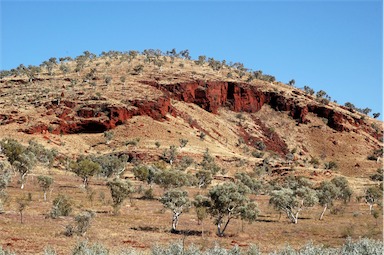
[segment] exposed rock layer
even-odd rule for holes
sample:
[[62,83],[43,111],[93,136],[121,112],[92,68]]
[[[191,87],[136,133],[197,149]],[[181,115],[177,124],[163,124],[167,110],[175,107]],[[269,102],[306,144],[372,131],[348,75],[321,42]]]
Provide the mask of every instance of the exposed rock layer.
[[[45,104],[47,115],[56,114],[57,120],[49,124],[55,125],[51,132],[64,134],[83,133],[99,133],[114,128],[134,116],[149,116],[156,120],[164,120],[169,112],[175,116],[176,112],[172,107],[170,102],[171,98],[189,103],[194,103],[209,112],[217,114],[220,107],[226,107],[236,112],[258,112],[265,103],[278,111],[285,111],[299,123],[308,123],[307,115],[310,111],[320,117],[327,119],[328,126],[337,131],[350,131],[349,124],[355,127],[361,127],[377,139],[381,134],[375,132],[361,120],[350,116],[314,100],[310,104],[306,105],[295,97],[301,92],[295,92],[288,96],[284,92],[264,91],[260,87],[242,83],[219,81],[194,81],[183,83],[170,84],[166,85],[151,81],[143,81],[142,83],[152,86],[162,91],[163,95],[156,100],[150,101],[136,100],[130,101],[125,105],[112,105],[104,102],[94,103],[75,102],[70,100],[53,101]],[[49,128],[46,124],[41,123],[24,131],[28,133],[40,132]],[[302,93],[301,96],[311,97]]]

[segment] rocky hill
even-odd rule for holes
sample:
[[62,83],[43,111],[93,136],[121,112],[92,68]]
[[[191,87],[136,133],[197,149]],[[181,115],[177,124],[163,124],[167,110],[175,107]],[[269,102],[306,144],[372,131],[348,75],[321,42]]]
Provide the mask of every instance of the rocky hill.
[[[365,176],[376,169],[376,163],[366,158],[382,146],[382,123],[351,108],[341,106],[307,88],[302,90],[274,80],[273,76],[250,71],[238,62],[231,65],[203,57],[195,61],[189,59],[188,51],[182,56],[172,51],[167,54],[152,50],[147,50],[140,54],[136,51],[103,53],[99,57],[87,52],[75,59],[61,58],[59,62],[54,58],[44,62],[40,67],[22,66],[4,73],[1,83],[0,131],[3,137],[7,136],[52,141],[64,153],[80,154],[86,152],[90,153],[98,151],[106,153],[112,150],[127,150],[123,142],[139,136],[142,142],[134,149],[154,160],[158,154],[151,145],[157,141],[164,145],[177,144],[180,138],[188,139],[193,146],[187,152],[197,157],[208,147],[219,158],[245,158],[251,163],[258,160],[250,156],[253,151],[265,150],[265,157],[274,156],[281,163],[286,163],[288,153],[298,167],[313,167],[309,162],[317,162],[316,167],[322,168],[324,163],[331,161],[337,162],[340,173],[353,176]],[[114,141],[108,146],[101,145],[104,132],[114,130]],[[207,137],[203,140],[199,138],[201,133]]]
[[[331,100],[325,91],[314,92],[310,87],[296,88],[293,80],[287,84],[276,81],[274,76],[246,69],[241,63],[230,64],[201,56],[195,61],[190,59],[188,51],[163,53],[154,49],[141,52],[104,52],[98,56],[88,52],[75,58],[52,58],[37,66],[20,67],[0,72],[0,178],[0,252],[8,248],[20,254],[39,254],[50,245],[60,254],[70,254],[78,241],[85,239],[105,245],[115,254],[123,248],[133,248],[148,252],[155,243],[166,244],[182,239],[187,244],[196,244],[205,250],[218,242],[226,248],[235,246],[246,247],[255,242],[262,252],[272,252],[288,243],[295,248],[301,248],[308,239],[332,247],[343,245],[346,237],[382,239],[382,207],[374,200],[369,208],[364,201],[369,187],[379,195],[378,188],[382,179],[382,170],[377,171],[382,165],[383,128],[382,122],[363,113],[352,105],[341,106]],[[215,188],[243,189],[242,182],[251,188],[242,201],[251,201],[245,207],[256,214],[258,206],[260,212],[252,226],[237,217],[233,218],[226,232],[217,235],[216,219],[196,218],[199,212],[197,207],[183,214],[177,231],[170,231],[171,213],[162,204],[169,187],[165,185],[171,179],[176,187],[183,186],[183,193],[192,201],[197,194],[212,193]],[[340,179],[352,193],[331,203],[324,220],[319,220],[320,211],[324,215],[324,204],[318,202],[323,192],[320,188]],[[283,209],[272,206],[274,195],[291,191],[292,206],[297,208],[294,224],[282,219]],[[129,186],[135,194],[117,204],[110,189],[111,181],[123,188]],[[90,228],[81,232],[73,226],[87,215],[94,218]],[[58,207],[62,202],[72,209],[67,215],[57,215]],[[140,178],[152,171],[152,180]],[[303,197],[310,198],[312,202],[305,206]],[[42,189],[46,183],[50,188],[45,190],[43,200]],[[11,174],[16,168],[20,175]],[[334,184],[334,190],[342,190]],[[116,174],[123,178],[113,179]]]

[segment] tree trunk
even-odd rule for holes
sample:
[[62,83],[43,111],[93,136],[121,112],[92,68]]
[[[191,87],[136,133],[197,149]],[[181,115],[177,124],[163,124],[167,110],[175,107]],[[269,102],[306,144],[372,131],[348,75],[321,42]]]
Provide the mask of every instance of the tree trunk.
[[324,215],[326,210],[327,210],[327,206],[326,204],[319,218],[319,220],[322,220],[323,216]]
[[88,178],[86,177],[84,177],[83,182],[85,189],[88,185]]
[[221,233],[221,236],[224,236],[224,233],[229,223],[231,218],[229,216],[228,219]]
[[21,189],[24,189],[25,181],[26,172],[25,174],[24,172],[21,176]]
[[44,191],[44,201],[48,200],[47,199],[47,191]]
[[371,203],[369,204],[370,214],[372,214],[373,204],[374,203]]
[[181,213],[174,212],[172,220],[172,232],[177,232],[176,228],[177,228],[178,223],[178,219]]
[[217,234],[220,238],[222,236],[221,229],[221,223],[218,223],[217,226]]

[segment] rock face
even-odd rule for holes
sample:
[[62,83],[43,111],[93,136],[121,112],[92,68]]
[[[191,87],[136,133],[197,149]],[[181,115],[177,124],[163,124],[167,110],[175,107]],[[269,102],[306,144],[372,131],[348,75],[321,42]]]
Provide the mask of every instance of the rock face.
[[[287,95],[283,92],[269,91],[263,91],[261,87],[243,83],[220,81],[195,81],[171,84],[161,84],[154,81],[142,81],[142,83],[156,88],[161,91],[163,95],[154,101],[133,100],[124,105],[111,105],[107,103],[89,103],[60,100],[53,101],[46,104],[47,114],[56,114],[57,120],[51,123],[56,127],[50,132],[63,134],[84,133],[99,133],[116,127],[134,116],[148,116],[156,120],[165,119],[168,113],[177,114],[170,104],[170,98],[189,103],[194,103],[210,113],[217,114],[220,107],[226,107],[236,112],[258,112],[265,103],[278,111],[285,111],[300,124],[308,123],[307,114],[310,112],[328,120],[328,126],[337,131],[350,131],[346,124],[362,128],[370,133],[374,137],[380,137],[381,133],[376,132],[360,119],[354,118],[330,107],[312,100],[312,104],[305,105],[293,95]],[[46,124],[39,124],[24,131],[28,133],[34,133],[49,129]],[[301,94],[293,90],[293,94]],[[302,94],[302,96],[311,97]]]
[[114,128],[119,125],[123,124],[127,120],[135,116],[148,116],[159,121],[166,118],[167,113],[173,113],[169,97],[160,97],[155,101],[144,101],[136,100],[128,102],[128,106],[116,105],[112,105],[105,103],[93,103],[89,104],[85,103],[80,103],[69,101],[63,101],[59,102],[55,101],[50,102],[45,105],[49,113],[53,111],[57,118],[55,121],[51,122],[49,126],[46,124],[41,123],[23,131],[31,134],[48,130],[52,133],[57,134],[93,133],[100,133]]
[[274,109],[280,111],[287,111],[289,115],[298,121],[298,123],[308,123],[307,114],[310,112],[314,113],[320,117],[328,119],[328,125],[332,128],[338,131],[349,131],[349,129],[343,124],[347,122],[355,126],[359,126],[362,124],[360,120],[345,116],[341,113],[320,104],[304,105],[292,98],[288,97],[281,93],[272,91],[263,91],[258,87],[249,85],[244,83],[222,82],[207,82],[197,81],[193,82],[166,85],[162,85],[154,83],[149,84],[163,91],[169,93],[170,96],[178,100],[196,104],[208,111],[217,114],[219,107],[225,106],[234,111],[239,112],[258,112],[264,104],[268,104]]

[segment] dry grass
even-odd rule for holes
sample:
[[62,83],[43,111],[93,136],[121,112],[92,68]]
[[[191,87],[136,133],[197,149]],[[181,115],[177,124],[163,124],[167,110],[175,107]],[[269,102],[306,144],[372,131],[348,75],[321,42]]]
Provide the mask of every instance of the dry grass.
[[[21,254],[38,254],[47,246],[52,246],[61,254],[68,254],[79,238],[102,243],[113,250],[118,250],[128,246],[143,250],[147,250],[156,243],[167,243],[185,238],[187,244],[195,243],[203,248],[211,247],[216,241],[226,247],[230,247],[234,244],[245,246],[255,242],[263,252],[269,252],[282,247],[287,243],[296,248],[300,247],[307,241],[312,240],[316,245],[321,243],[327,246],[337,246],[342,244],[347,236],[354,238],[365,237],[380,239],[383,232],[382,215],[377,219],[370,215],[367,205],[353,201],[347,205],[339,204],[333,208],[339,208],[338,214],[332,214],[329,210],[322,221],[317,220],[322,208],[314,207],[302,212],[298,225],[289,223],[283,214],[281,216],[268,205],[268,196],[262,195],[255,197],[262,212],[257,221],[250,225],[235,219],[230,224],[225,237],[220,238],[215,235],[215,227],[211,219],[205,219],[202,225],[197,225],[197,220],[193,209],[182,215],[178,229],[193,234],[186,236],[170,233],[171,221],[171,212],[163,210],[161,203],[156,200],[146,200],[138,199],[142,196],[136,193],[131,201],[127,200],[122,207],[120,215],[113,215],[110,203],[110,195],[105,184],[105,180],[95,178],[91,180],[91,188],[96,192],[92,203],[87,197],[87,192],[80,185],[80,178],[63,171],[56,171],[52,175],[55,180],[53,189],[49,196],[49,201],[43,202],[43,193],[39,190],[35,177],[30,175],[25,190],[20,190],[17,183],[13,181],[8,190],[11,200],[4,214],[0,215],[0,228],[2,235],[0,243],[4,248],[9,248]],[[73,222],[73,217],[61,217],[57,219],[52,219],[46,216],[50,210],[53,198],[60,193],[70,196],[74,205],[73,216],[84,210],[94,210],[97,214],[90,229],[85,237],[67,237],[63,235],[64,227]],[[25,196],[31,192],[32,200],[25,211],[24,224],[20,224],[20,216],[17,210],[16,198]],[[191,197],[199,191],[196,189],[188,189]],[[162,190],[155,188],[156,197],[161,196]],[[100,200],[100,193],[105,193],[105,200]],[[136,181],[134,185],[141,185]]]

